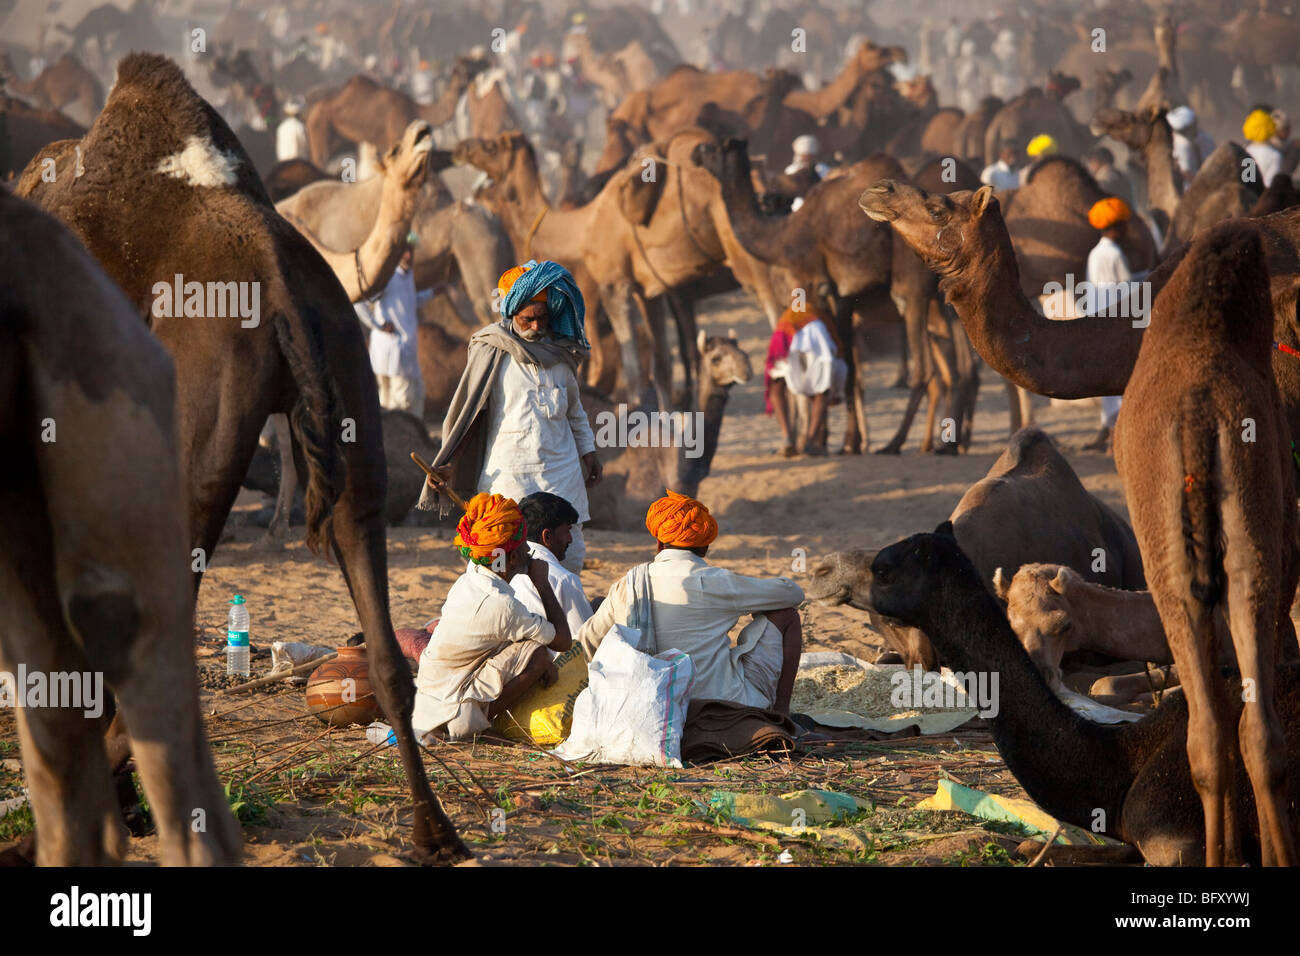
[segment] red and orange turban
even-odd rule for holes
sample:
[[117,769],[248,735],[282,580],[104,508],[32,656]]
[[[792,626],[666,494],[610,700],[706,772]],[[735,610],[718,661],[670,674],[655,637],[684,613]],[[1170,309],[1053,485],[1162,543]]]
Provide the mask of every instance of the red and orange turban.
[[[498,288],[504,298],[519,278],[528,271],[528,267],[520,264],[505,271],[499,279]],[[547,299],[547,291],[543,289],[531,297],[530,301],[546,303]]]
[[670,547],[685,548],[703,547],[712,543],[718,535],[718,524],[705,506],[697,500],[668,490],[667,496],[652,503],[646,515],[646,527],[657,540]]
[[1090,225],[1095,229],[1103,230],[1119,222],[1125,221],[1130,218],[1131,212],[1128,206],[1123,200],[1116,197],[1107,197],[1094,204],[1089,211],[1088,217]]
[[780,317],[777,324],[778,329],[791,336],[795,334],[805,326],[819,317],[815,313],[807,310],[796,311],[793,307],[788,307]]
[[464,557],[477,564],[488,565],[497,551],[508,553],[520,546],[526,539],[527,527],[517,503],[511,499],[498,494],[477,493],[466,505],[466,511],[459,523],[454,543]]

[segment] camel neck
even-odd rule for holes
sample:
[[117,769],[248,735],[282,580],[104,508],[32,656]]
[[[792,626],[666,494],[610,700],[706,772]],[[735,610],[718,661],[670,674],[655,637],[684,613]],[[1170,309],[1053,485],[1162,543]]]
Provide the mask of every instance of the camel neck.
[[936,269],[945,276],[940,284],[978,353],[995,371],[1027,390],[1050,397],[1075,398],[1122,394],[1137,358],[1143,330],[1133,328],[1131,320],[1109,316],[1087,317],[1066,321],[1049,319],[1035,309],[1021,291],[1019,270],[1006,226],[997,208],[989,208],[977,222],[963,227],[978,230],[974,238],[953,237],[955,242],[974,250]]
[[468,84],[455,77],[436,102],[419,107],[418,114],[420,118],[435,128],[443,125],[449,122],[454,118],[457,105]]
[[1160,225],[1168,235],[1168,224],[1172,223],[1176,208],[1182,193],[1182,178],[1173,158],[1173,132],[1162,118],[1155,123],[1143,152],[1145,158],[1149,204],[1154,209],[1159,209],[1164,215],[1166,221]]
[[784,103],[789,106],[807,112],[816,119],[823,119],[845,102],[854,91],[864,75],[855,56],[836,76],[831,82],[816,90],[794,90],[784,98]]
[[787,251],[783,236],[790,217],[775,218],[764,215],[759,206],[750,177],[750,168],[747,162],[733,162],[727,161],[719,181],[722,195],[732,231],[747,253],[768,264],[779,264],[784,261]]

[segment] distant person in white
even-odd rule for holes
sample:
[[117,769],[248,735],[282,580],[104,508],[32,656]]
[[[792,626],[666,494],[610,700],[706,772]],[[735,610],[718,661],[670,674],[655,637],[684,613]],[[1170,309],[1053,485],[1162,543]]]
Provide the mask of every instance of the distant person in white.
[[998,160],[984,168],[980,176],[981,183],[992,186],[998,192],[1018,188],[1020,184],[1020,170],[1016,168],[1015,163],[1019,154],[1014,141],[1004,140],[1000,143]]
[[1182,105],[1166,113],[1166,119],[1173,133],[1173,156],[1183,178],[1183,189],[1186,190],[1205,161],[1214,150],[1214,141],[1208,134],[1198,128],[1196,113],[1189,107]]
[[[810,134],[805,134],[796,138],[792,144],[793,161],[784,168],[785,176],[804,179],[802,184],[804,193],[829,173],[831,167],[819,161],[820,143],[816,137]],[[790,210],[795,212],[803,205],[803,194],[795,197]]]
[[1243,134],[1248,141],[1246,151],[1254,159],[1257,169],[1256,180],[1262,188],[1267,188],[1274,175],[1281,170],[1283,157],[1281,151],[1273,142],[1277,132],[1277,122],[1270,113],[1262,109],[1255,109],[1248,116],[1243,125]]
[[373,372],[377,379],[381,408],[405,411],[423,418],[425,391],[418,362],[418,304],[432,296],[432,290],[417,292],[411,268],[415,235],[408,237],[408,246],[383,293],[376,300],[356,303],[355,310],[358,316],[370,330],[369,350]]
[[[527,545],[530,556],[546,563],[549,582],[569,625],[571,633],[576,633],[593,612],[578,575],[561,564],[572,540],[572,526],[578,523],[578,513],[568,501],[548,492],[533,492],[518,503],[527,527]],[[541,616],[545,614],[541,600],[531,579],[525,574],[519,573],[510,581],[517,598],[531,611]]]
[[276,155],[279,162],[309,157],[309,147],[305,125],[298,117],[301,111],[301,105],[295,97],[284,104],[285,119],[278,125],[276,132]]
[[[1133,274],[1125,255],[1119,244],[1124,238],[1131,212],[1127,204],[1117,197],[1108,197],[1094,204],[1089,213],[1089,223],[1101,233],[1101,237],[1088,256],[1086,280],[1095,291],[1096,314],[1114,316],[1124,315],[1124,299],[1128,294]],[[1110,440],[1121,406],[1121,396],[1104,396],[1101,400],[1101,428],[1093,441],[1083,446],[1087,450],[1106,451],[1110,445]]]

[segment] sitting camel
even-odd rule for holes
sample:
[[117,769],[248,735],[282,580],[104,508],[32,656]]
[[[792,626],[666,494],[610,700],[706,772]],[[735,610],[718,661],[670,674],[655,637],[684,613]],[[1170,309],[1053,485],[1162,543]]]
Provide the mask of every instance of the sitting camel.
[[[948,665],[962,674],[997,673],[1000,679],[997,715],[990,718],[994,741],[1003,760],[1032,800],[1058,820],[1125,841],[1138,848],[1149,865],[1197,866],[1207,860],[1206,833],[1184,741],[1192,727],[1187,699],[1180,692],[1167,693],[1154,713],[1137,723],[1098,724],[1081,717],[1055,696],[1017,639],[999,605],[945,523],[933,534],[914,535],[882,550],[871,565],[870,601],[881,613],[930,634]],[[1277,673],[1278,726],[1286,729],[1286,758],[1294,768],[1300,764],[1300,665],[1289,664]],[[1251,804],[1251,783],[1238,762],[1223,781],[1242,805]],[[1263,858],[1259,831],[1248,825],[1242,834],[1243,859],[1256,864]],[[1239,682],[1215,679],[1223,687],[1233,720],[1242,709]],[[1292,773],[1288,781],[1287,802],[1300,801],[1300,775]]]
[[[1037,428],[1025,428],[1012,437],[1007,448],[982,479],[967,490],[949,517],[958,539],[977,566],[987,589],[993,594],[995,572],[1011,573],[1027,563],[1050,562],[1072,567],[1091,582],[1130,590],[1145,587],[1142,563],[1134,533],[1120,516],[1087,491],[1048,435]],[[805,592],[809,599],[821,604],[847,604],[868,612],[871,623],[910,667],[918,662],[933,670],[939,663],[925,634],[913,628],[898,628],[881,618],[869,600],[873,551],[833,552],[815,566]]]
[[[1147,567],[1150,585],[1188,700],[1187,754],[1205,815],[1208,866],[1238,863],[1241,809],[1229,776],[1237,745],[1254,793],[1265,865],[1291,865],[1297,861],[1288,799],[1286,746],[1274,696],[1277,663],[1283,655],[1296,653],[1296,636],[1289,612],[1300,574],[1296,537],[1296,492],[1287,429],[1271,367],[1273,335],[1268,273],[1258,229],[1248,221],[1235,219],[1199,235],[1159,295],[1129,382],[1116,431],[1115,456]],[[1224,607],[1244,691],[1230,695],[1247,701],[1239,718],[1216,679],[1214,617]]]
[[[6,338],[0,440],[7,452],[0,516],[5,532],[0,548],[0,671],[45,674],[52,689],[57,675],[102,675],[107,688],[82,687],[84,708],[59,700],[52,706],[21,706],[15,713],[37,832],[36,860],[42,866],[96,866],[121,859],[125,836],[100,720],[88,719],[92,704],[85,695],[112,692],[134,747],[134,759],[159,833],[161,859],[168,865],[236,865],[240,856],[240,835],[215,771],[202,725],[192,644],[194,601],[186,544],[184,500],[175,436],[175,376],[171,359],[140,321],[138,312],[66,227],[28,202],[0,191],[0,306]],[[102,723],[113,718],[110,699]]]
[[[330,549],[339,561],[363,627],[377,697],[396,733],[398,747],[413,794],[415,856],[423,863],[448,863],[469,855],[430,788],[410,722],[414,695],[412,678],[395,640],[389,615],[383,514],[385,479],[378,399],[359,323],[344,291],[320,255],[271,205],[246,154],[224,120],[194,91],[175,62],[155,54],[132,54],[121,61],[109,100],[84,140],[56,143],[28,164],[17,188],[67,223],[121,288],[176,362],[181,465],[188,484],[189,529],[194,567],[202,569],[211,558],[268,415],[289,413],[296,461],[306,477],[307,543],[315,550]],[[172,280],[187,283],[184,308],[170,309]],[[44,155],[57,161],[52,183],[41,176]],[[231,296],[254,308],[237,310]]]

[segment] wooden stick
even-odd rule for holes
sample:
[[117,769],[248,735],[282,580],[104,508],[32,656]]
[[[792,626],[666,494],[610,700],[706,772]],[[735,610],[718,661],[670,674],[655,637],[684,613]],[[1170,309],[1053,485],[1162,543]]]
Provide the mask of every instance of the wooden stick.
[[427,463],[415,452],[411,452],[410,457],[426,474],[440,492],[445,494],[459,507],[463,510],[466,508],[466,502],[433,470],[432,466]]
[[338,656],[338,652],[334,651],[285,671],[228,688],[217,691],[217,696],[231,695],[275,683],[315,668],[317,666]]
[[1028,865],[1030,868],[1038,866],[1053,845],[1056,839],[1063,830],[1063,823],[1058,823],[1056,828],[1044,845],[1042,849]]

